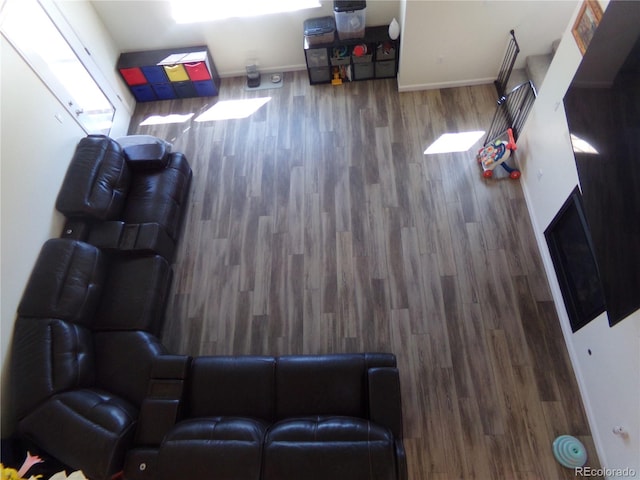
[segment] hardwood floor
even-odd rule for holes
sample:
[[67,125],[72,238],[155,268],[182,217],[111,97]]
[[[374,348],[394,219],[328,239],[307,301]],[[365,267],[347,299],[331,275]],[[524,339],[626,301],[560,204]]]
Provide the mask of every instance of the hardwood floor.
[[[224,79],[219,99],[189,99],[138,105],[129,133],[150,133],[169,140],[190,159],[194,173],[190,208],[175,264],[175,275],[163,339],[172,352],[188,354],[270,354],[387,351],[397,354],[402,386],[405,442],[410,479],[575,479],[574,472],[555,463],[550,446],[557,434],[577,435],[588,447],[590,467],[599,465],[519,184],[507,178],[484,180],[474,159],[479,143],[467,152],[424,155],[423,150],[443,133],[488,129],[496,99],[492,85],[399,94],[394,80],[361,82],[339,86],[309,86],[306,72],[286,73],[284,88],[245,93],[243,79]],[[201,122],[194,119],[218,101],[268,97],[272,99],[248,118]],[[188,122],[149,126],[138,126],[148,115],[195,114]]]

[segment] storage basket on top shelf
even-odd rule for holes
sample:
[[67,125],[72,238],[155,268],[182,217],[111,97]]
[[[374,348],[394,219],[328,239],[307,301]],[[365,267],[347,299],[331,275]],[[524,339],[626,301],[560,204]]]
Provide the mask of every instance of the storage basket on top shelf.
[[365,36],[366,14],[366,1],[356,0],[334,0],[334,12],[336,24],[336,29],[340,40],[344,40],[354,38],[362,38]]

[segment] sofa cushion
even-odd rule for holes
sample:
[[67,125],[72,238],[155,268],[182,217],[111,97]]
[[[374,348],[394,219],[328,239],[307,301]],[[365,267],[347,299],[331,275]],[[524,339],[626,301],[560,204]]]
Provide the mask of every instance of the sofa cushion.
[[345,354],[343,355],[296,356],[284,356],[278,358],[276,370],[276,419],[282,419],[292,417],[327,414],[360,417],[367,417],[366,394],[367,369],[364,356],[357,354]]
[[89,330],[81,326],[56,319],[47,319],[19,317],[14,325],[14,335],[11,353],[11,393],[15,407],[17,419],[21,419],[40,404],[56,393],[74,388],[91,386],[94,382],[94,363],[93,340]]
[[172,278],[172,271],[168,261],[158,255],[145,257],[122,257],[114,259],[111,263],[100,304],[93,325],[93,330],[144,330],[159,336],[163,322],[165,306]]
[[25,438],[35,443],[41,448],[65,464],[73,468],[82,470],[87,477],[96,480],[105,480],[122,469],[126,452],[132,443],[137,414],[137,410],[127,402],[107,392],[89,389],[80,389],[55,395],[37,408],[18,423],[18,431]]
[[157,223],[164,227],[171,238],[176,240],[178,235],[185,201],[188,193],[191,177],[191,169],[184,155],[180,153],[171,153],[169,157],[169,163],[165,169],[137,173],[133,176],[125,208],[121,218],[127,223]]
[[326,416],[282,420],[271,427],[265,441],[263,475],[264,480],[295,480],[299,479],[312,480],[396,480],[396,472],[394,439],[389,430],[365,420],[357,418]]
[[103,135],[90,135],[79,141],[73,157],[68,168],[56,201],[56,208],[67,217],[75,217],[88,218],[99,220],[113,220],[118,218],[123,209],[130,181],[130,171],[121,148],[117,142],[110,138]]
[[86,243],[70,239],[56,238],[45,242],[33,268],[18,308],[18,314],[27,317],[56,318],[87,325],[92,322],[103,289],[107,268],[106,259],[99,249]]
[[275,361],[274,357],[246,356],[229,357],[221,356],[194,357],[190,375],[189,410],[188,415],[192,417],[225,416],[251,417],[270,421],[274,416],[274,397]]
[[187,420],[179,423],[167,435],[160,449],[157,471],[159,480],[195,479],[259,480],[262,460],[262,447],[267,425],[263,422],[253,419],[233,417],[209,417]]
[[138,331],[111,331],[93,333],[95,357],[95,383],[98,387],[114,393],[138,407],[146,397],[155,361],[160,356],[167,352],[165,348],[156,337],[146,332]]

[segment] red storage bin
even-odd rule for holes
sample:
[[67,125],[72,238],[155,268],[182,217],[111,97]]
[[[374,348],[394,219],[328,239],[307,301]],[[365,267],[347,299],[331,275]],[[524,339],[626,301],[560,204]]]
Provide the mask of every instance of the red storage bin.
[[190,63],[185,63],[184,66],[188,74],[189,78],[193,81],[210,80],[211,76],[206,64],[203,60],[198,62]]
[[129,85],[139,85],[147,83],[146,77],[140,68],[135,67],[133,68],[121,68],[120,72],[125,81]]

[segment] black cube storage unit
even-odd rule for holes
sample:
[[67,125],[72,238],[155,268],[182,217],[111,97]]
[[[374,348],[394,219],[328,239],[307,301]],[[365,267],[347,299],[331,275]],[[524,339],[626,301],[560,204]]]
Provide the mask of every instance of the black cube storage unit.
[[120,55],[117,65],[118,70],[137,102],[143,102],[181,98],[217,96],[219,91],[220,79],[214,63],[206,46],[177,48],[124,53]]
[[[304,50],[310,85],[331,83],[335,69],[340,75],[342,82],[373,79],[392,78],[397,76],[399,52],[399,39],[393,40],[388,36],[388,26],[382,26],[366,27],[364,37],[341,40],[337,38],[329,43],[309,45],[308,39],[304,38]],[[359,55],[353,53],[362,51],[358,46],[366,45],[366,53]]]

